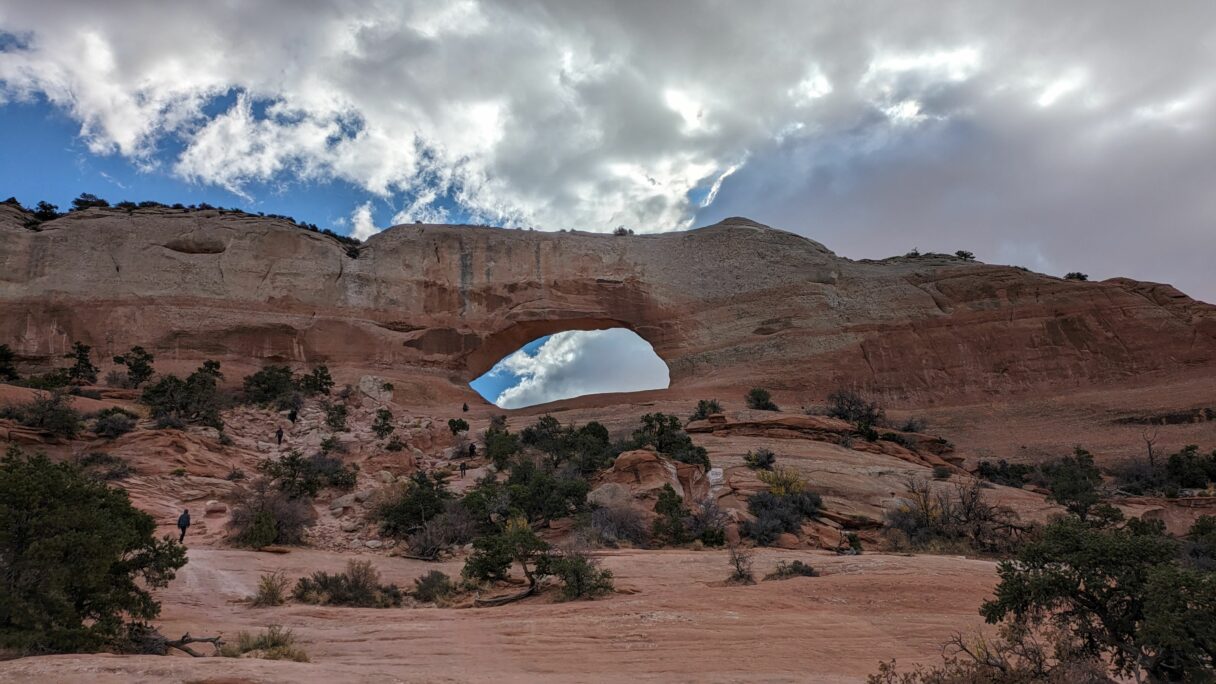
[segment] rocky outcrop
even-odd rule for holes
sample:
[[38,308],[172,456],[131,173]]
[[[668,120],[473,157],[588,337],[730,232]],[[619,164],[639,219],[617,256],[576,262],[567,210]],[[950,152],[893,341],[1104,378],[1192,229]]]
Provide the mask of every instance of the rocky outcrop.
[[703,501],[709,494],[709,479],[700,467],[676,461],[659,455],[651,449],[640,449],[621,453],[609,469],[600,476],[600,485],[588,496],[591,501],[602,504],[620,502],[624,497],[622,492],[628,492],[633,498],[653,500],[664,487],[670,485],[674,491],[687,501]]
[[1216,375],[1216,309],[1165,286],[1121,279],[1075,283],[1014,268],[936,256],[858,262],[840,257],[816,242],[740,218],[688,232],[631,236],[430,225],[397,226],[370,238],[354,256],[338,241],[279,220],[221,211],[86,209],[28,230],[27,216],[7,205],[0,217],[0,336],[26,364],[50,361],[79,339],[94,346],[102,359],[138,343],[185,369],[207,357],[247,365],[266,361],[325,362],[353,383],[365,374],[383,377],[403,394],[426,402],[442,394],[470,393],[464,384],[530,339],[562,330],[628,327],[647,339],[670,367],[673,390],[765,386],[776,391],[827,391],[842,384],[866,389],[889,402],[943,400],[1181,374]]

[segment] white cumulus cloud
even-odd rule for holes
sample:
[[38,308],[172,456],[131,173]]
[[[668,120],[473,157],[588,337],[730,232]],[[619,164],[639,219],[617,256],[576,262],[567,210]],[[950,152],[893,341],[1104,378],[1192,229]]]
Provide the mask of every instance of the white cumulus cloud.
[[517,383],[501,392],[494,403],[504,408],[517,408],[590,394],[614,392],[626,392],[666,388],[669,384],[669,370],[647,342],[628,329],[611,329],[599,331],[570,331],[554,334],[531,355],[522,349],[503,359],[489,372],[493,374],[509,373],[519,378]]
[[380,231],[374,224],[372,214],[370,201],[357,206],[351,216],[350,221],[352,228],[351,235],[360,240],[365,240]]
[[690,2],[606,3],[553,0],[265,0],[243,3],[61,0],[0,3],[0,103],[43,97],[73,118],[92,153],[122,155],[141,167],[248,195],[260,183],[340,182],[394,207],[394,221],[442,222],[465,216],[476,222],[607,231],[623,224],[641,233],[677,229],[738,214],[810,235],[849,257],[879,257],[911,249],[970,250],[992,259],[1010,239],[1036,244],[1046,260],[1101,277],[1119,275],[1173,281],[1192,293],[1216,299],[1210,262],[1216,243],[1211,224],[1216,142],[1216,3],[1205,0],[1161,4],[1086,0],[1064,3],[971,2],[845,3],[828,0],[776,0],[762,3]]

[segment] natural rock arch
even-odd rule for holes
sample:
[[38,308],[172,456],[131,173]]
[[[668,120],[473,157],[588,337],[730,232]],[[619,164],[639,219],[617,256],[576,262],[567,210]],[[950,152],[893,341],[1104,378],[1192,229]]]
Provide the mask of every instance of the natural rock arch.
[[265,360],[329,364],[337,371],[416,380],[420,396],[446,377],[445,393],[471,392],[466,384],[504,355],[534,337],[566,329],[628,328],[646,340],[669,366],[672,388],[752,387],[822,396],[842,383],[867,390],[887,401],[959,400],[1146,376],[1212,377],[1216,370],[1216,309],[1164,285],[1120,279],[1084,283],[937,254],[869,261],[849,260],[806,238],[737,218],[693,231],[634,236],[431,225],[394,227],[370,238],[353,257],[340,242],[275,219],[215,211],[86,209],[27,230],[28,213],[6,204],[0,207],[0,338],[27,362],[53,364],[71,339],[84,341],[103,359],[140,344],[157,354],[159,364],[185,372],[204,358],[216,358],[242,372]]

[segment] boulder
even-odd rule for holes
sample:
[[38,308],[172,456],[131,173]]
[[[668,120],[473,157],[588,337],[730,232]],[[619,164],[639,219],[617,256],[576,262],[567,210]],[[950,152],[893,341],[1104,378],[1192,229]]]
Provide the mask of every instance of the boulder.
[[375,493],[375,489],[367,489],[359,490],[350,495],[354,498],[355,501],[362,503],[368,501]]
[[587,501],[601,507],[607,507],[621,505],[626,505],[632,500],[632,493],[628,487],[615,482],[605,482],[594,489],[587,495]]
[[396,481],[396,477],[390,471],[386,470],[381,470],[376,473],[376,478],[381,482],[385,484],[390,484]]
[[662,457],[652,450],[642,449],[622,453],[616,460],[613,465],[604,475],[604,481],[625,487],[636,496],[656,495],[666,485],[670,485],[681,497],[685,496],[684,488],[680,481],[677,468],[673,461]]
[[393,401],[393,390],[383,388],[386,381],[380,377],[369,375],[365,375],[360,378],[356,387],[359,393],[378,402],[387,403]]
[[228,508],[225,503],[215,500],[208,500],[204,506],[205,515],[219,515],[227,512]]
[[343,511],[344,509],[353,507],[358,501],[356,497],[356,493],[352,493],[336,498],[330,502],[330,507],[331,511]]
[[344,521],[340,526],[341,531],[344,532],[349,533],[358,531],[363,525],[363,523],[357,520]]
[[377,549],[382,548],[383,544],[380,540],[376,539],[369,539],[364,542],[364,546],[370,549]]

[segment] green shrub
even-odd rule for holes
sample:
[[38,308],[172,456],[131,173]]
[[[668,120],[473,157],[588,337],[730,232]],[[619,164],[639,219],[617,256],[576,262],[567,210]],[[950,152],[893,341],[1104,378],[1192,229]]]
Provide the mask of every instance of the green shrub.
[[895,660],[880,663],[878,671],[867,678],[867,684],[1105,684],[1111,681],[1102,662],[1077,652],[1071,635],[1054,631],[1041,633],[1020,622],[1008,622],[1001,625],[996,636],[977,634],[971,637],[956,633],[942,648],[942,664],[935,666],[918,666],[914,671],[898,672]]
[[972,252],[964,250],[958,250],[953,254],[958,258],[965,261],[975,261],[976,257]]
[[291,498],[314,497],[324,485],[348,489],[355,484],[355,473],[339,460],[323,455],[316,455],[307,459],[297,450],[293,449],[276,460],[266,458],[258,463],[258,470],[273,481],[281,491]]
[[290,583],[286,576],[279,570],[271,573],[263,573],[259,578],[257,591],[250,599],[250,605],[257,607],[269,607],[280,606],[286,603],[286,593]]
[[779,561],[774,571],[764,577],[765,581],[778,580],[783,580],[798,577],[814,577],[819,575],[810,565],[798,560],[788,562],[784,561]]
[[288,366],[271,364],[244,378],[243,383],[243,391],[245,399],[248,403],[263,405],[273,404],[288,399],[297,389],[293,374]]
[[984,603],[980,612],[990,624],[1006,620],[1038,632],[1051,626],[1068,641],[1069,650],[1092,661],[1108,663],[1114,677],[1153,681],[1209,681],[1215,664],[1216,638],[1212,616],[1216,613],[1216,574],[1182,567],[1178,561],[1178,543],[1164,534],[1164,525],[1132,519],[1119,526],[1102,526],[1070,515],[1050,523],[1018,550],[1014,558],[998,564],[1000,581],[991,600]]
[[320,365],[313,368],[311,372],[300,377],[296,384],[299,391],[305,396],[324,395],[328,395],[335,384],[326,365]]
[[1204,570],[1216,570],[1216,516],[1210,515],[1202,515],[1197,519],[1188,532],[1187,539],[1184,545],[1184,559],[1195,567]]
[[298,662],[310,662],[307,653],[295,645],[296,640],[293,632],[278,625],[271,625],[261,634],[253,634],[242,631],[238,633],[236,644],[226,644],[219,650],[222,657],[239,657],[252,652],[263,660],[288,660]]
[[978,463],[977,476],[994,483],[1010,487],[1021,488],[1026,484],[1031,474],[1035,471],[1035,467],[1027,464],[1011,464],[1002,458],[995,465],[988,461],[983,460]]
[[456,590],[448,575],[438,570],[433,570],[414,580],[415,586],[413,594],[418,601],[426,603],[433,603],[451,595]]
[[[582,426],[570,425],[562,426],[554,417],[546,415],[520,433],[520,443],[535,448],[545,453],[548,464],[555,469],[567,463],[573,463],[581,474],[591,474],[609,466],[619,452],[611,445],[607,429],[602,424],[593,421]],[[505,434],[505,427],[492,427],[487,433],[487,448],[489,448],[489,437],[491,433],[500,431]],[[504,443],[503,447],[510,446]]]
[[754,452],[750,451],[745,455],[744,460],[747,467],[754,470],[772,470],[776,457],[773,451],[765,448],[758,448]]
[[448,501],[442,513],[427,520],[406,538],[406,544],[412,553],[422,558],[437,558],[440,552],[451,547],[469,542],[474,536],[478,526],[470,513],[460,501]]
[[941,465],[933,466],[932,472],[934,479],[941,480],[949,479],[951,476],[953,471],[947,466]]
[[385,500],[376,510],[376,516],[380,522],[382,534],[403,538],[417,531],[428,521],[442,513],[453,496],[447,486],[447,474],[439,471],[430,474],[420,471],[413,474],[408,482],[397,496]]
[[348,491],[356,485],[358,465],[348,466],[340,459],[323,453],[315,454],[308,459],[308,467],[325,485]]
[[498,429],[492,427],[485,434],[485,453],[497,470],[501,471],[507,468],[511,458],[521,450],[518,436],[511,433],[504,428]]
[[344,404],[331,404],[327,403],[323,405],[326,415],[326,425],[332,430],[340,432],[347,431],[348,407]]
[[285,493],[273,488],[266,478],[258,478],[249,489],[237,495],[227,526],[232,543],[238,546],[261,548],[274,544],[294,545],[303,543],[305,529],[315,521],[316,514],[310,502],[304,499],[290,497]]
[[128,462],[121,458],[104,452],[94,451],[81,456],[77,461],[77,465],[94,478],[104,481],[122,480],[130,476],[133,472]]
[[745,397],[746,405],[751,409],[769,411],[779,411],[778,407],[771,399],[771,395],[767,390],[760,388],[754,388],[749,391]]
[[512,510],[522,513],[527,520],[534,523],[546,522],[571,515],[583,509],[590,486],[588,482],[580,477],[555,473],[551,468],[539,466],[531,461],[525,460],[513,464],[506,482],[506,488]]
[[658,494],[654,510],[657,516],[652,525],[652,535],[655,540],[662,543],[679,545],[688,542],[690,538],[685,522],[690,513],[681,496],[677,494],[670,484],[665,484]]
[[15,366],[15,354],[7,344],[0,344],[0,381],[10,382],[18,380],[20,376]]
[[339,573],[315,572],[309,577],[299,578],[293,591],[293,598],[304,603],[320,605],[383,608],[400,606],[405,595],[395,584],[381,585],[378,572],[370,561],[349,560],[345,572]]
[[722,409],[717,399],[703,400],[698,401],[697,407],[689,419],[690,421],[705,420],[711,415],[721,413]]
[[103,410],[96,415],[93,432],[100,437],[108,439],[114,439],[133,430],[136,425],[136,416],[130,412],[117,407],[112,407]]
[[885,432],[877,435],[878,440],[887,441],[898,444],[909,450],[916,450],[917,445],[916,441],[903,434],[896,432]]
[[728,579],[729,583],[749,585],[755,584],[755,578],[752,569],[754,561],[754,552],[739,545],[731,545],[728,550],[728,558],[732,571]]
[[538,537],[522,516],[508,520],[500,531],[475,539],[473,543],[474,551],[466,561],[462,574],[465,578],[486,581],[506,580],[513,563],[519,563],[530,585],[535,586],[536,580],[535,568],[541,556],[549,550],[549,545]]
[[66,369],[56,369],[44,374],[28,376],[24,379],[17,381],[18,385],[34,389],[50,391],[64,388],[68,386],[70,382]]
[[372,425],[372,431],[378,438],[383,439],[387,438],[395,430],[392,412],[388,409],[382,408],[377,410],[375,419]]
[[726,544],[725,529],[728,518],[726,514],[718,505],[715,499],[708,498],[692,506],[690,514],[684,519],[684,527],[691,538],[698,540],[705,546],[712,547],[718,547]]
[[888,536],[895,545],[922,549],[936,547],[945,550],[956,550],[960,547],[988,553],[1008,553],[1020,544],[1025,527],[1019,524],[1017,515],[1009,508],[988,503],[978,482],[959,483],[952,487],[933,487],[927,480],[912,478],[907,481],[907,495],[899,504],[885,513]]
[[102,399],[102,394],[100,391],[87,389],[77,386],[73,386],[67,392],[72,396],[77,396],[97,400]]
[[1063,277],[1067,280],[1080,281],[1088,281],[1088,275],[1084,273],[1080,272],[1069,272]]
[[386,443],[384,448],[388,451],[393,452],[398,452],[403,451],[406,445],[396,436],[392,436]]
[[1177,496],[1185,489],[1205,489],[1216,481],[1216,450],[1207,455],[1199,453],[1198,445],[1187,445],[1177,452],[1168,456],[1163,464],[1156,458],[1150,461],[1134,460],[1113,469],[1113,475],[1119,489],[1132,494],[1153,494]]
[[771,545],[781,533],[794,533],[800,531],[803,520],[816,514],[821,507],[820,498],[816,495],[806,491],[779,495],[767,491],[754,494],[747,499],[748,511],[757,519],[744,523],[743,532],[761,545]]
[[447,424],[452,434],[456,435],[461,432],[467,432],[469,429],[469,424],[463,419],[449,419]]
[[63,357],[74,361],[73,365],[67,369],[66,373],[70,382],[82,384],[96,384],[99,368],[91,363],[91,347],[78,341],[73,343],[73,351]]
[[88,478],[77,466],[51,463],[44,455],[30,456],[11,446],[0,464],[0,573],[5,587],[0,593],[0,647],[22,654],[89,651],[119,647],[130,624],[157,618],[161,607],[149,590],[163,588],[186,562],[185,549],[170,539],[156,540],[156,520],[131,505],[127,493]]
[[137,388],[152,377],[154,370],[153,366],[154,356],[140,346],[133,346],[127,354],[113,357],[114,363],[127,366],[125,387]]
[[566,549],[560,554],[545,554],[538,559],[537,574],[555,576],[562,582],[562,597],[567,600],[583,600],[592,599],[614,592],[613,572],[599,567],[598,562],[579,549]]
[[78,197],[73,200],[71,211],[78,211],[90,208],[105,208],[110,206],[108,202],[90,193],[81,193]]
[[1048,500],[1061,504],[1070,512],[1085,520],[1091,510],[1102,499],[1097,487],[1102,483],[1101,474],[1094,463],[1092,455],[1080,447],[1076,447],[1073,456],[1067,456],[1053,463],[1044,464],[1041,469],[1046,476],[1050,492]]
[[876,402],[869,402],[856,392],[852,390],[841,388],[828,395],[828,415],[851,423],[870,441],[875,441],[869,437],[874,428],[883,418],[884,412]]
[[160,427],[181,426],[185,423],[199,424],[222,429],[223,423],[220,414],[223,405],[218,388],[218,381],[223,378],[219,362],[209,360],[184,380],[172,375],[160,375],[154,383],[145,388],[139,400],[150,408]]
[[644,414],[641,419],[642,423],[632,434],[631,448],[653,447],[657,452],[679,461],[700,466],[708,472],[711,466],[707,452],[704,448],[694,445],[687,433],[682,430],[680,422],[676,416],[660,413]]
[[24,426],[34,428],[60,437],[72,439],[82,430],[82,415],[71,406],[70,396],[58,391],[53,392],[38,395],[28,403],[5,407],[0,413],[0,417],[5,417],[14,420]]

